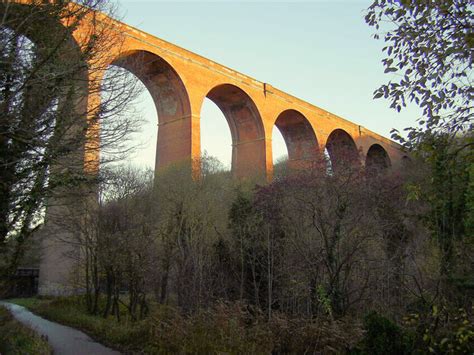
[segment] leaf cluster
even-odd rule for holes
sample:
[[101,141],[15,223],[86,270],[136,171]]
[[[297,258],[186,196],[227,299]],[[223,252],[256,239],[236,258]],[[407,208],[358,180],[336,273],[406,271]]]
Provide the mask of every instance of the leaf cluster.
[[391,80],[374,91],[374,98],[384,98],[390,101],[390,107],[399,111],[409,103],[414,103],[422,109],[423,116],[418,119],[419,126],[407,128],[407,138],[403,138],[398,131],[392,130],[392,137],[410,147],[421,138],[425,131],[441,131],[454,133],[472,129],[472,113],[473,107],[472,66],[474,39],[472,28],[474,17],[472,3],[468,0],[407,0],[403,1],[389,0],[375,0],[368,9],[364,20],[376,30],[375,39],[382,37],[387,45],[382,49],[386,57],[382,61],[386,73],[392,75]]

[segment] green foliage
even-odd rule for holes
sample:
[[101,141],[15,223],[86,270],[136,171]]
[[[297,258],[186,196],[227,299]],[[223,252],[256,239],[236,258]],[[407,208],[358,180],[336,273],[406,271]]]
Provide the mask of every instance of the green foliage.
[[391,74],[391,80],[374,91],[374,98],[383,98],[390,100],[390,107],[399,111],[409,102],[413,102],[423,110],[423,117],[419,119],[419,127],[407,128],[409,138],[405,139],[396,131],[392,132],[394,138],[410,146],[423,136],[425,131],[432,132],[440,129],[451,132],[469,131],[472,127],[472,84],[469,79],[472,74],[472,52],[474,40],[472,25],[474,18],[471,0],[414,0],[408,1],[374,0],[369,8],[365,20],[378,31],[374,36],[377,40],[382,31],[386,45],[383,49],[387,57],[382,61],[386,73]]
[[421,313],[412,313],[404,318],[406,329],[412,329],[416,336],[416,348],[424,353],[445,354],[471,354],[474,350],[474,324],[472,318],[472,308],[470,312],[463,308],[454,310],[447,307],[440,307],[433,305],[429,312]]
[[365,336],[359,348],[355,353],[364,354],[391,354],[395,355],[402,354],[410,354],[411,352],[410,338],[405,335],[400,327],[385,317],[375,312],[368,313],[364,320],[364,328],[366,332]]
[[429,204],[430,210],[426,217],[429,226],[433,232],[433,236],[437,240],[441,253],[441,271],[443,275],[451,277],[456,270],[456,261],[454,257],[456,253],[455,246],[457,242],[461,248],[472,242],[472,233],[469,233],[470,224],[472,219],[472,208],[473,204],[471,174],[474,164],[474,150],[472,149],[473,139],[471,135],[452,138],[449,134],[435,134],[431,135],[425,134],[423,141],[419,144],[415,153],[423,159],[428,165],[430,174],[420,187],[420,196],[422,200]]
[[466,196],[466,209],[465,226],[467,235],[474,236],[474,164],[472,161],[467,168],[469,176],[469,182],[467,187]]
[[47,342],[38,335],[35,332],[15,321],[9,311],[0,306],[0,354],[8,355],[13,354],[53,354]]
[[33,311],[37,308],[49,298],[14,298],[12,299],[8,299],[8,302],[16,304],[24,307],[29,309]]
[[268,279],[266,259],[266,247],[263,234],[262,216],[254,206],[253,196],[246,194],[239,189],[236,197],[230,207],[228,219],[231,236],[231,248],[236,254],[235,267],[239,282],[239,301],[245,300],[252,304],[260,307],[266,304],[268,299]]
[[332,318],[332,312],[331,301],[327,294],[327,293],[323,285],[319,285],[316,291],[318,296],[318,300],[327,314]]
[[229,226],[233,231],[236,236],[245,232],[245,227],[248,223],[248,219],[252,217],[255,213],[253,208],[252,201],[239,190],[237,196],[233,202],[229,214]]

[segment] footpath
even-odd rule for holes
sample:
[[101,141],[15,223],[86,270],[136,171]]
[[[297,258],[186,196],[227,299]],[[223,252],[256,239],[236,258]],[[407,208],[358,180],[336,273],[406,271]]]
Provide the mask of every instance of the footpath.
[[46,338],[52,348],[55,355],[119,355],[120,353],[104,346],[92,340],[89,336],[82,332],[73,328],[49,321],[34,314],[21,306],[6,302],[0,301],[0,304],[8,309],[17,320],[35,331],[40,335]]

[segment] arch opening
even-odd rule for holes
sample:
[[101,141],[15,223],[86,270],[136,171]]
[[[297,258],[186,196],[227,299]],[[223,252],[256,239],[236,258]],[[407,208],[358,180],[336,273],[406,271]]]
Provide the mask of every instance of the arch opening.
[[288,155],[288,150],[283,136],[279,129],[272,129],[272,152],[273,174],[273,178],[284,177],[288,172],[288,166],[289,162]]
[[347,168],[351,168],[360,166],[359,155],[355,142],[347,132],[341,129],[335,129],[329,136],[327,140],[326,147],[330,160],[330,164],[332,173],[337,173]]
[[264,131],[261,117],[255,104],[248,94],[236,86],[229,84],[223,84],[213,88],[206,96],[209,99],[214,102],[224,115],[226,119],[230,129],[232,141],[232,174],[237,177],[260,176],[264,176],[266,171],[266,159],[265,150]]
[[[106,70],[102,81],[101,102],[102,107],[101,114],[102,123],[100,130],[102,145],[100,152],[100,168],[108,164],[115,165],[124,163],[140,170],[155,170],[158,123],[157,110],[151,94],[139,78],[127,69],[111,64]],[[127,126],[126,132],[115,132],[122,126]],[[112,145],[107,144],[111,137],[114,141]],[[126,92],[119,88],[127,88]],[[115,133],[119,133],[117,138]]]
[[311,168],[313,162],[317,159],[319,151],[319,147],[317,139],[313,129],[306,117],[299,112],[291,109],[285,111],[280,114],[275,122],[275,125],[283,137],[288,153],[288,167],[291,169],[304,169]]
[[204,159],[212,159],[216,158],[218,162],[214,161],[214,163],[219,165],[217,169],[226,170],[230,170],[232,162],[232,135],[224,114],[216,104],[212,100],[205,98],[201,109],[200,118],[201,116],[200,123],[201,127],[200,131],[201,135],[201,154]]
[[323,166],[325,166],[325,171],[327,175],[332,176],[334,173],[333,167],[332,165],[331,158],[328,151],[327,147],[325,147],[323,153],[322,157],[323,161]]
[[166,166],[190,159],[192,150],[192,118],[189,98],[185,86],[177,73],[167,61],[157,55],[146,51],[137,50],[124,53],[110,64],[127,70],[139,79],[149,93],[154,104],[157,118],[157,132],[155,165],[155,171]]
[[391,162],[389,157],[386,151],[381,145],[377,144],[373,144],[369,149],[367,153],[365,165],[366,171],[371,174],[377,174],[387,169],[391,166]]

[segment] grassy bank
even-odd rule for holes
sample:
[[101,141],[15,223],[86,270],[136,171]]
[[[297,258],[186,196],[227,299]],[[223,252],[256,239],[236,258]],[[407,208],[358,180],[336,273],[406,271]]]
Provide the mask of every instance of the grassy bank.
[[101,343],[124,352],[169,353],[270,353],[274,352],[285,353],[300,353],[320,351],[328,353],[342,353],[353,347],[361,337],[361,328],[352,321],[324,322],[314,323],[310,321],[291,320],[277,315],[269,322],[264,316],[238,304],[220,304],[211,309],[186,316],[173,307],[154,305],[146,319],[133,322],[124,315],[120,323],[111,317],[105,319],[99,316],[88,315],[82,298],[70,298],[44,299],[15,299],[9,301],[26,307],[45,318],[82,330]]
[[51,348],[49,347],[48,343],[32,330],[18,322],[17,322],[6,308],[0,306],[0,354],[6,355],[9,354],[52,354]]

